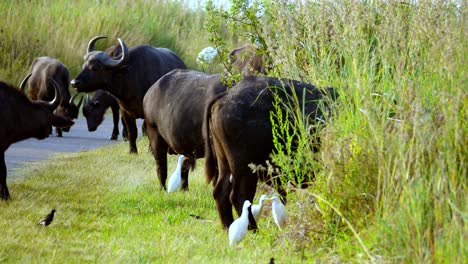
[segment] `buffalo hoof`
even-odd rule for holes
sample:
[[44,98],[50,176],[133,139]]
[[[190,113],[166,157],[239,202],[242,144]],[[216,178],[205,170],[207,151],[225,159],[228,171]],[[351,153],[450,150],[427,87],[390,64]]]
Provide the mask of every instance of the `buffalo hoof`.
[[131,154],[138,154],[138,152],[136,148],[135,149],[131,148],[129,152]]
[[10,197],[9,193],[8,188],[5,187],[4,189],[3,187],[0,193],[0,199],[3,200],[9,200],[10,198]]
[[116,135],[112,135],[110,138],[110,140],[117,140],[118,138],[118,136]]

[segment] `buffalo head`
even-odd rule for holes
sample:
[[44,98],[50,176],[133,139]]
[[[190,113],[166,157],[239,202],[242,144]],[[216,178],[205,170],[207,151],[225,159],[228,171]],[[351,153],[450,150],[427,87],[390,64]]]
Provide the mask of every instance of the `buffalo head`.
[[[71,119],[77,119],[78,117],[79,109],[83,101],[83,97],[79,100],[78,104],[75,104],[75,98],[77,97],[78,93],[74,94],[69,101],[62,101],[62,102],[56,110],[55,112],[57,115],[66,116]],[[70,127],[66,127],[61,129],[64,131],[69,133]]]
[[71,81],[72,87],[78,92],[91,92],[106,86],[111,85],[112,79],[115,71],[119,71],[127,67],[129,56],[128,48],[122,39],[118,38],[121,49],[121,55],[119,60],[112,57],[107,53],[103,51],[94,51],[94,44],[98,39],[107,38],[104,36],[97,36],[90,40],[88,46],[87,53],[84,57],[84,63],[81,71],[76,78]]
[[108,105],[103,104],[98,100],[90,99],[89,95],[88,95],[85,102],[83,106],[83,115],[86,117],[88,129],[91,132],[96,130],[98,126],[102,123],[104,115],[105,112],[108,107]]
[[[54,114],[54,113],[59,105],[62,97],[60,93],[59,86],[54,79],[49,77],[48,80],[54,88],[55,94],[54,99],[50,102],[42,101],[40,100],[36,101],[32,101],[32,103],[39,106],[38,111],[43,112],[48,118],[50,125],[61,128],[68,128],[74,124],[74,123],[68,116],[59,114]],[[35,136],[39,139],[43,139],[49,136],[50,132],[50,126],[43,126],[43,131]],[[24,90],[23,83],[21,85],[21,90]]]

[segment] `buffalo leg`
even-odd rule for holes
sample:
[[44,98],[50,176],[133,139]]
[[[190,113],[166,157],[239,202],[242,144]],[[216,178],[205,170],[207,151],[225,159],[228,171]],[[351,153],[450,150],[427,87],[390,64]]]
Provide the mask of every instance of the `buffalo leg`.
[[1,155],[0,153],[0,198],[3,200],[8,200],[10,197],[8,189],[6,182],[7,173],[6,168],[5,160],[4,156],[4,152],[3,151]]
[[160,183],[163,189],[166,190],[167,168],[167,154],[168,146],[164,139],[158,133],[156,138],[156,142],[155,151],[153,155],[155,156],[157,167],[157,172]]
[[[111,108],[113,116],[113,125],[114,123],[113,129],[112,136],[111,134],[110,140],[116,140],[118,139],[119,131],[119,118],[120,114],[119,113],[119,109],[118,105],[111,105]],[[125,128],[125,124],[123,124],[124,126]]]
[[230,180],[230,176],[231,176],[228,164],[223,154],[219,151],[217,151],[218,155],[217,157],[218,161],[218,180],[215,184],[213,194],[218,212],[224,229],[228,229],[234,220],[232,212],[232,205],[228,195],[231,193],[232,186]]
[[[253,201],[255,195],[257,183],[257,175],[251,172],[247,164],[240,168],[246,168],[239,171],[232,171],[233,175],[232,190],[230,196],[230,200],[236,211],[239,216],[240,216],[242,212],[242,208],[245,200]],[[249,230],[256,230],[258,229],[255,221],[249,218]]]
[[127,129],[129,145],[129,152],[132,153],[138,153],[136,144],[136,140],[138,133],[136,123],[136,119],[131,116],[128,113],[124,112],[122,112],[125,125]]
[[155,126],[151,125],[151,126],[147,128],[147,135],[150,142],[149,142],[152,153],[156,163],[156,172],[160,182],[161,187],[165,190],[167,185],[165,184],[167,176],[167,143],[160,136]]
[[188,178],[190,167],[188,164],[194,164],[194,162],[191,158],[188,160],[184,160],[183,167],[182,165],[181,182],[181,188],[183,191],[187,191],[189,190],[188,183]]
[[232,189],[230,196],[231,203],[232,203],[238,215],[240,216],[242,212],[242,208],[245,200],[253,201],[255,195],[257,183],[257,175],[251,172],[249,167],[247,165],[243,166],[246,168],[239,171],[232,171],[233,176]]
[[122,116],[121,121],[123,125],[122,134],[122,139],[125,141],[129,140],[128,139],[128,135],[127,130],[123,117]]
[[234,220],[232,212],[232,205],[229,199],[229,194],[231,189],[231,185],[229,181],[229,176],[224,176],[219,175],[218,181],[214,187],[213,194],[218,212],[220,217],[223,228],[227,230]]
[[62,137],[62,129],[60,128],[56,128],[56,133],[57,137]]

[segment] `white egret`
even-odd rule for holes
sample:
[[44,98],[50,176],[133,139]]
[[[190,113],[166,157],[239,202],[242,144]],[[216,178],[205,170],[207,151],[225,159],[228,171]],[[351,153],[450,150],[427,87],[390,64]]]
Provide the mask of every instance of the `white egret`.
[[200,51],[200,52],[197,57],[196,62],[201,65],[206,64],[211,64],[211,63],[218,53],[218,50],[214,47],[209,46]]
[[279,227],[281,231],[286,225],[287,220],[285,207],[279,199],[275,196],[274,196],[270,199],[273,201],[272,204],[272,212],[274,220],[278,227]]
[[249,220],[248,216],[249,212],[249,208],[251,204],[249,200],[246,200],[243,205],[241,216],[232,223],[229,227],[229,237],[230,245],[237,245],[246,235],[248,231]]
[[175,170],[172,174],[168,181],[167,187],[167,191],[168,193],[176,191],[181,187],[181,183],[182,179],[181,178],[182,166],[184,159],[185,161],[185,157],[184,155],[180,155],[178,159],[178,162]]
[[263,208],[263,201],[267,199],[267,197],[264,193],[263,196],[262,194],[259,200],[259,203],[257,204],[252,205],[251,210],[254,218],[257,223],[260,217],[261,212]]

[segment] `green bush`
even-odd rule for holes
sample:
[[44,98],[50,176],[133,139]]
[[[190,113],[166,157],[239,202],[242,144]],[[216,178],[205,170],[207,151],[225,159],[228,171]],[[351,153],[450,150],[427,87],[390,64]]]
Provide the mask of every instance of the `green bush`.
[[[320,152],[316,155],[308,142],[314,141],[307,133],[303,123],[297,121],[295,135],[300,136],[299,152],[277,151],[273,156],[286,182],[295,174],[300,176],[316,172],[315,185],[307,190],[315,199],[316,204],[302,221],[311,223],[309,249],[339,253],[343,259],[355,258],[369,249],[372,261],[380,260],[411,262],[462,262],[467,259],[467,249],[463,245],[467,232],[466,184],[467,142],[467,94],[463,60],[466,49],[464,24],[465,10],[459,1],[420,1],[411,3],[388,1],[303,1],[235,0],[230,10],[208,9],[212,25],[211,39],[215,45],[223,42],[218,26],[228,24],[232,35],[238,36],[241,41],[256,43],[260,51],[269,56],[270,70],[269,75],[296,79],[322,86],[333,86],[339,89],[339,103],[324,129],[319,134],[322,143]],[[282,130],[287,113],[275,110],[276,122],[273,127],[282,149],[291,149],[291,135]],[[298,108],[291,105],[289,114],[294,114]]]

